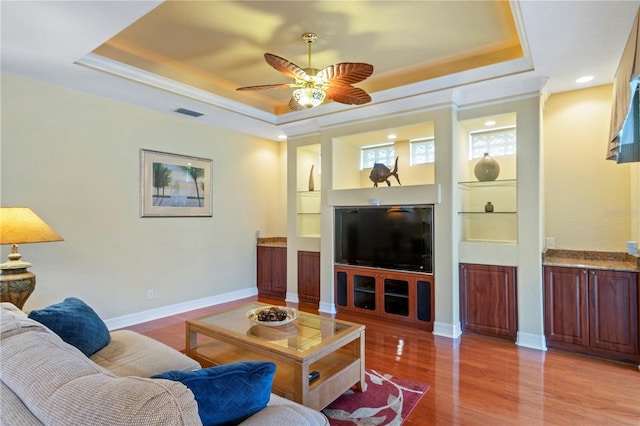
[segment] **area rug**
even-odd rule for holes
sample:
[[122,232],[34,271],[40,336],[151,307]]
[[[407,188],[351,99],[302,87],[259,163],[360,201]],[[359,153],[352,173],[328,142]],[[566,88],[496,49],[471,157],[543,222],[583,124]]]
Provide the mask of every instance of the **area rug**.
[[380,373],[375,370],[365,369],[367,387],[365,392],[359,392],[353,389],[346,392],[322,411],[329,419],[330,425],[335,426],[400,426],[430,387],[422,384]]

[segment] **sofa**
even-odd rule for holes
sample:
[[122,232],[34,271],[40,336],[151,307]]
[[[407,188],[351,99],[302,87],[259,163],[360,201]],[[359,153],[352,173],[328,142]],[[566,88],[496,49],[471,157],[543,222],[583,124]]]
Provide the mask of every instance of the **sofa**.
[[[180,381],[151,377],[170,371],[174,374],[182,372],[205,372],[196,361],[160,342],[129,330],[109,331],[109,342],[105,347],[88,356],[76,347],[66,342],[57,334],[40,322],[30,318],[11,303],[0,303],[1,314],[0,323],[0,425],[37,425],[146,425],[202,425],[197,402],[191,389]],[[327,418],[321,413],[270,393],[269,385],[266,406],[238,423],[244,426],[261,425],[297,426],[329,425]]]

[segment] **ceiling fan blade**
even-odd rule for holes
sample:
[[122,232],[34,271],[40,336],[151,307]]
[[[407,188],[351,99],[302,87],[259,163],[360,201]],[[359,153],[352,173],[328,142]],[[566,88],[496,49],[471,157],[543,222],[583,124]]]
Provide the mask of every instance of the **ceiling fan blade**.
[[292,96],[289,102],[289,108],[293,111],[305,110],[306,108],[299,104],[293,96]]
[[260,90],[281,89],[290,88],[295,86],[293,85],[288,83],[284,83],[282,84],[274,84],[264,85],[250,86],[237,88],[236,90],[241,91]]
[[296,78],[300,79],[307,80],[309,77],[304,70],[295,64],[281,57],[269,53],[265,53],[264,56],[267,63],[280,72],[292,78]]
[[360,105],[365,104],[371,101],[370,95],[362,89],[351,86],[334,86],[329,88],[325,91],[326,97],[336,102],[351,105]]
[[340,85],[344,86],[353,84],[361,81],[372,75],[373,71],[373,66],[365,63],[340,63],[326,67],[317,74],[331,85]]

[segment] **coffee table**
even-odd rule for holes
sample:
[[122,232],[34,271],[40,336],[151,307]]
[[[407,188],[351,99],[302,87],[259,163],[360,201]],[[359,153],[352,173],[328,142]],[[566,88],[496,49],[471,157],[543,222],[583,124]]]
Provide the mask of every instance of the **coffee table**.
[[[257,302],[217,314],[186,322],[186,354],[205,367],[241,361],[258,360],[274,362],[277,366],[271,392],[317,410],[321,410],[355,384],[360,392],[365,390],[364,360],[365,326],[332,318],[301,312],[295,320],[285,325],[271,327],[252,322],[246,315],[249,310],[271,306]],[[320,376],[310,382],[309,374],[316,371]]]

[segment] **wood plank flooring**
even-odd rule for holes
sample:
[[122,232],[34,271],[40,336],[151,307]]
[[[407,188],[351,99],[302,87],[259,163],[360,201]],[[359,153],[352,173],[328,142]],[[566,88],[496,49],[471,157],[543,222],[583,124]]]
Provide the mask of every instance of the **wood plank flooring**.
[[[452,425],[640,425],[640,371],[634,366],[551,350],[545,352],[519,347],[509,342],[468,333],[455,340],[437,336],[432,333],[355,315],[337,314],[338,318],[366,324],[366,367],[426,384],[431,387],[405,422],[406,426]],[[180,350],[185,348],[185,320],[203,316],[254,301],[284,305],[284,301],[259,297],[231,302],[129,327]],[[301,304],[298,309],[317,314],[317,306]]]

